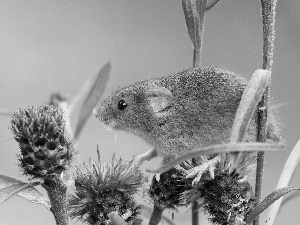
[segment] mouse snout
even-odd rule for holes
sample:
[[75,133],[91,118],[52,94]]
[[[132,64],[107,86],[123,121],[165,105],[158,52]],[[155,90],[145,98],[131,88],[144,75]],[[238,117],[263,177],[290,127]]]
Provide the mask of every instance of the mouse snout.
[[101,117],[100,120],[105,124],[109,123],[110,119],[109,117]]

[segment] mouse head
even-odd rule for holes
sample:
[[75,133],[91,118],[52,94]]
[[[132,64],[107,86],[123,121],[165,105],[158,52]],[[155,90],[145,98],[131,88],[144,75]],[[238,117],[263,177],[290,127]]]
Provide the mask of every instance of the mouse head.
[[173,104],[173,94],[166,88],[153,83],[150,81],[143,81],[118,90],[112,94],[93,109],[96,116],[105,125],[116,129],[128,131],[143,136],[145,133],[150,132],[155,128],[157,124],[161,124],[161,120],[170,114],[170,110]]

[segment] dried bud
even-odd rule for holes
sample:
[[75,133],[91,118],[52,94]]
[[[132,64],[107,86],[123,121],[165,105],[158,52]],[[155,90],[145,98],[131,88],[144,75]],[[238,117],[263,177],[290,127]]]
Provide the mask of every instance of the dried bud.
[[56,106],[50,106],[46,105],[38,107],[36,106],[18,110],[20,111],[14,113],[11,120],[12,126],[12,130],[15,136],[15,140],[18,142],[21,152],[18,157],[21,167],[25,175],[29,175],[35,178],[40,178],[44,179],[49,176],[58,175],[69,167],[75,153],[72,143],[66,136],[64,131],[65,125],[64,115],[61,109]]
[[228,173],[224,172],[224,173],[219,174],[213,179],[203,183],[201,191],[201,196],[205,201],[203,205],[204,210],[211,216],[210,220],[215,224],[228,224],[245,225],[246,221],[245,220],[253,208],[255,203],[255,199],[251,190],[250,184],[247,182],[239,182],[239,176],[236,172]]
[[158,205],[163,209],[176,209],[176,207],[186,205],[185,199],[182,198],[182,194],[188,190],[192,187],[186,183],[185,179],[185,173],[179,170],[173,168],[168,171],[161,174],[158,182],[154,176],[152,182],[152,183],[148,192],[149,195],[156,205]]

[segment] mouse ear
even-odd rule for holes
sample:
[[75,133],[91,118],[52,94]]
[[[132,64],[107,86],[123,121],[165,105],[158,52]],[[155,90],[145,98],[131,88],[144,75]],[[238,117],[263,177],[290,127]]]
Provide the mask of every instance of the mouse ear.
[[173,95],[167,88],[159,86],[154,86],[156,87],[150,87],[145,93],[149,103],[150,108],[152,108],[153,112],[158,116],[162,116],[166,114],[165,110],[169,109],[172,104],[173,99]]

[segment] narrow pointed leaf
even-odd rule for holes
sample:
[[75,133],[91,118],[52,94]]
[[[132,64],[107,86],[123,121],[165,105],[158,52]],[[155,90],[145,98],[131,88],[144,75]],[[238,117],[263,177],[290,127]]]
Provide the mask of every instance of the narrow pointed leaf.
[[231,135],[230,142],[240,142],[242,141],[247,130],[249,124],[259,102],[268,84],[271,77],[271,71],[258,69],[256,70],[244,91],[238,108],[236,114],[233,126]]
[[[48,199],[39,191],[35,188],[33,187],[29,187],[25,189],[16,194],[16,195],[25,199],[31,202],[36,204],[40,204],[44,206],[48,209],[52,208],[51,207],[51,205]],[[13,184],[26,184],[26,183],[22,181],[8,176],[2,175],[0,175],[0,191],[4,188],[9,186]]]
[[220,0],[210,0],[209,2],[208,0],[206,7],[206,11],[209,11],[212,7],[213,9],[214,5]]
[[40,184],[39,182],[34,182],[36,183],[23,183],[13,184],[1,189],[0,192],[0,204],[7,200],[14,195],[19,193],[24,190]]
[[94,107],[99,100],[103,93],[107,84],[111,67],[110,63],[106,63],[108,64],[104,65],[97,75],[96,78],[92,77],[88,80],[86,85],[84,85],[84,91],[81,91],[82,95],[86,95],[85,99],[80,111],[79,117],[75,131],[75,133],[74,138],[77,139],[85,123],[91,114]]
[[202,41],[204,26],[205,13],[207,4],[207,0],[182,0],[182,5],[188,30],[189,35],[191,40],[194,47],[194,60],[195,64],[194,67],[196,67],[200,66],[200,55],[201,51]]
[[284,146],[275,143],[257,143],[259,142],[251,143],[247,143],[243,142],[245,143],[232,143],[219,145],[215,145],[202,148],[189,152],[174,160],[157,168],[153,169],[147,169],[147,172],[156,173],[162,173],[170,169],[184,161],[201,156],[202,155],[207,155],[218,154],[227,152],[248,151],[277,151],[284,150]]
[[[288,186],[288,185],[293,174],[299,162],[300,158],[300,140],[298,140],[297,144],[296,144],[288,158],[286,162],[283,170],[280,176],[276,189],[280,189],[280,188]],[[280,199],[274,203],[271,207],[267,217],[267,221],[266,225],[272,225],[275,221],[277,215],[281,204],[282,203],[282,199]]]
[[284,187],[273,192],[266,197],[259,205],[255,207],[249,215],[246,221],[247,225],[250,225],[255,218],[267,208],[277,200],[283,196],[291,191],[296,190],[300,190],[299,188],[291,187]]
[[8,186],[12,184],[20,183],[24,183],[24,182],[15,178],[0,174],[0,189],[1,189]]

